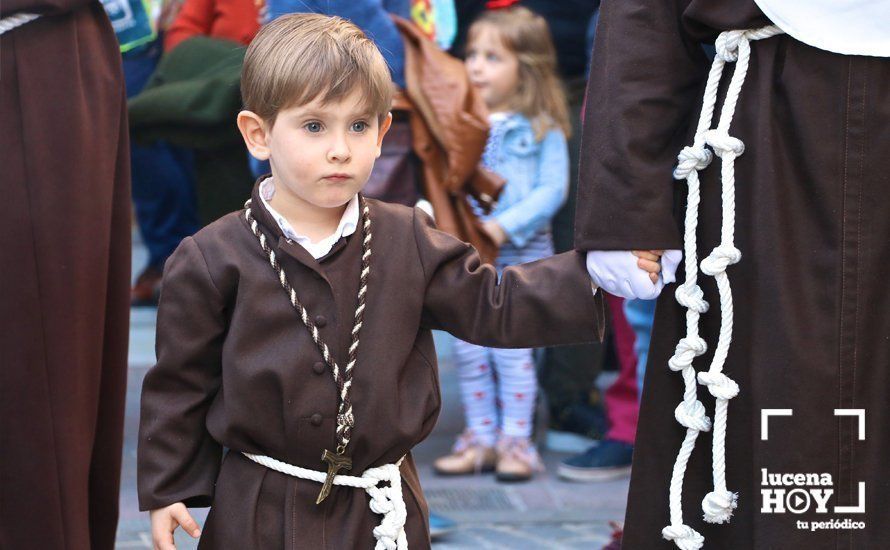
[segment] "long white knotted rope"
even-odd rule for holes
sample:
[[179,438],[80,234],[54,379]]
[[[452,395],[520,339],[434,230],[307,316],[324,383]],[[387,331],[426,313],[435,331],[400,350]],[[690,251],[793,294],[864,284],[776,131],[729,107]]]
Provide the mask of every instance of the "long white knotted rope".
[[[383,519],[373,531],[376,541],[375,550],[408,550],[408,545],[405,530],[407,511],[402,492],[401,477],[399,468],[404,459],[404,456],[398,462],[368,469],[360,476],[336,475],[333,480],[334,485],[345,486],[364,489],[371,498],[369,506],[374,513],[382,515]],[[242,453],[251,460],[266,467],[293,477],[323,483],[327,476],[326,472],[317,471],[296,466],[266,456]]]
[[[702,272],[715,278],[720,296],[721,320],[718,341],[709,370],[697,374],[698,382],[706,386],[716,399],[713,440],[713,466],[714,489],[703,500],[704,521],[711,523],[727,523],[737,505],[737,494],[726,489],[725,445],[728,401],[738,394],[738,384],[722,372],[732,337],[733,307],[731,290],[726,268],[740,260],[741,252],[734,246],[735,204],[734,160],[744,152],[744,143],[728,133],[750,61],[750,41],[763,39],[782,33],[777,26],[769,26],[760,29],[722,32],[716,42],[716,54],[707,81],[697,128],[692,146],[685,147],[679,155],[674,178],[687,181],[688,195],[685,219],[684,246],[686,279],[676,290],[676,299],[686,309],[687,333],[678,343],[674,354],[669,361],[669,368],[682,373],[685,385],[684,398],[675,411],[676,420],[688,429],[674,465],[669,496],[670,524],[662,530],[663,537],[674,542],[682,550],[698,550],[704,546],[704,537],[682,521],[682,489],[686,468],[699,432],[710,430],[712,426],[702,403],[697,398],[694,358],[705,353],[707,346],[699,334],[699,316],[708,311],[708,304],[703,298],[703,291],[697,283],[697,247],[696,236],[700,198],[700,182],[698,173],[710,164],[712,156],[705,143],[721,158],[722,206],[721,242],[701,264]],[[726,63],[736,62],[716,129],[711,128],[719,85]]]
[[41,16],[37,14],[25,13],[19,13],[0,19],[0,35],[36,19]]

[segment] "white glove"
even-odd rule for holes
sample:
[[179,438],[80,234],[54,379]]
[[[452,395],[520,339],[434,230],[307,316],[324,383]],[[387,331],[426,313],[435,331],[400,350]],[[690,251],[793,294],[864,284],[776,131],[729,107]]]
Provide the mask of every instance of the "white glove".
[[656,298],[660,293],[664,285],[676,281],[675,272],[682,258],[682,252],[678,250],[666,250],[661,259],[662,268],[655,284],[651,280],[648,273],[637,265],[638,258],[630,251],[588,251],[586,261],[587,270],[594,284],[611,294],[628,299],[643,299],[648,300]]

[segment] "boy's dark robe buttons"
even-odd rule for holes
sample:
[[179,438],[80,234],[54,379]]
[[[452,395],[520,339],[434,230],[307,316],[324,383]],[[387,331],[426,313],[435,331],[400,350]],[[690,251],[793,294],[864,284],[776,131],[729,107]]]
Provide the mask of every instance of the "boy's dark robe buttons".
[[325,370],[325,363],[320,361],[314,364],[312,368],[315,373],[319,375],[323,374]]
[[317,317],[316,315],[315,322],[316,326],[320,328],[324,327],[327,323],[326,317],[322,315],[318,315]]
[[320,413],[316,413],[312,415],[311,414],[310,420],[311,424],[315,426],[319,426],[322,424],[323,418],[321,414]]

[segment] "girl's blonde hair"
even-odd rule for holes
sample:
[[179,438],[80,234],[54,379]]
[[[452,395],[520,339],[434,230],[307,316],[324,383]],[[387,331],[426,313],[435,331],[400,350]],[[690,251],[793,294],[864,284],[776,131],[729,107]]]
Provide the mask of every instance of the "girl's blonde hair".
[[566,96],[561,82],[557,74],[557,58],[549,28],[544,18],[523,7],[512,7],[506,9],[487,11],[472,23],[468,33],[468,43],[472,42],[483,27],[493,28],[498,34],[504,46],[519,59],[519,85],[510,103],[511,109],[518,111],[531,120],[538,140],[542,139],[550,129],[560,129],[568,137],[571,133]]

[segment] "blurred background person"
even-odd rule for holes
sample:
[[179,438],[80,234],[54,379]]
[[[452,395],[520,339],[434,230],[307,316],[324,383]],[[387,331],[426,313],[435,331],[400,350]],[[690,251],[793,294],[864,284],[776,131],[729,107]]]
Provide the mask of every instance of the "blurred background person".
[[[523,7],[486,12],[470,27],[465,62],[470,79],[490,110],[489,121],[491,127],[482,163],[507,181],[491,213],[480,213],[484,228],[494,243],[500,246],[496,266],[500,270],[507,266],[543,258],[554,254],[549,222],[565,200],[568,189],[569,163],[566,137],[571,132],[564,93],[556,71],[556,56],[546,21]],[[522,481],[530,479],[543,465],[531,439],[537,394],[535,367],[531,349],[494,350],[457,340],[454,350],[460,376],[467,428],[458,438],[452,453],[437,460],[434,466],[437,473],[448,475],[476,473],[493,469],[500,481]]]
[[[547,417],[545,444],[551,451],[581,453],[602,437],[609,428],[604,406],[604,398],[596,384],[597,377],[607,368],[619,370],[620,365],[610,343],[613,339],[611,329],[607,329],[607,338],[605,342],[549,348],[540,356],[539,377],[542,394],[546,397]],[[566,91],[572,132],[568,139],[570,167],[569,190],[566,202],[553,219],[552,228],[555,252],[560,253],[573,248],[573,234],[580,147],[581,118],[584,93],[587,84],[590,44],[589,33],[594,27],[600,0],[563,0],[559,2],[544,0],[521,0],[520,4],[531,9],[546,19],[554,37],[560,75]]]
[[[196,232],[201,225],[198,208],[195,150],[186,144],[175,145],[166,139],[158,138],[151,140],[133,140],[131,151],[133,202],[142,240],[148,252],[147,264],[140,273],[131,291],[132,304],[138,306],[153,306],[157,304],[163,267],[166,260],[182,239]],[[158,22],[159,34],[154,41],[123,53],[128,99],[140,95],[153,76],[163,55],[193,37],[202,36],[230,41],[236,44],[247,45],[259,29],[260,12],[255,0],[185,0],[165,3]],[[200,62],[211,63],[211,59],[203,58]]]

